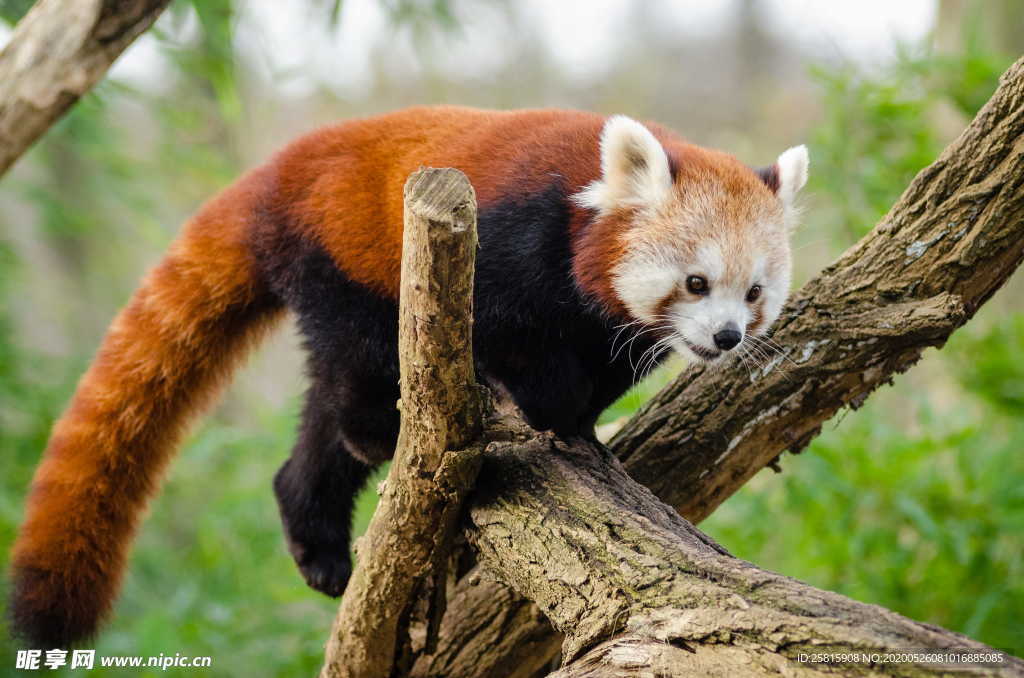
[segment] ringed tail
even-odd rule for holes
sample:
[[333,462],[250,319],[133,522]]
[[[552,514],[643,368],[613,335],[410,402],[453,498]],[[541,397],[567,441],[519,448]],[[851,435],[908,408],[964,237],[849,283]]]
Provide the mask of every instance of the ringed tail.
[[93,362],[81,380],[66,412],[56,423],[30,489],[25,518],[12,552],[9,614],[13,632],[37,648],[68,647],[92,637],[111,610],[125,570],[129,551],[139,520],[191,418],[210,403],[234,367],[281,313],[281,303],[260,285],[248,243],[252,220],[267,184],[266,170],[255,170],[211,201],[187,223],[163,260],[148,275],[110,327]]

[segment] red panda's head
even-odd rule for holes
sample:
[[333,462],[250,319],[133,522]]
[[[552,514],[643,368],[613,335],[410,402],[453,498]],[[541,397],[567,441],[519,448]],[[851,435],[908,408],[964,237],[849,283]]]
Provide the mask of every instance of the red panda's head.
[[766,332],[777,317],[788,294],[791,272],[789,236],[797,216],[793,200],[807,178],[808,156],[804,145],[782,152],[775,164],[761,171],[753,171],[728,154],[671,141],[666,149],[645,125],[622,115],[608,119],[601,134],[601,176],[575,195],[576,203],[595,211],[595,223],[616,221],[620,227],[600,231],[617,241],[607,248],[607,289],[632,319],[646,326],[658,327],[660,347],[671,347],[685,355],[710,362]]

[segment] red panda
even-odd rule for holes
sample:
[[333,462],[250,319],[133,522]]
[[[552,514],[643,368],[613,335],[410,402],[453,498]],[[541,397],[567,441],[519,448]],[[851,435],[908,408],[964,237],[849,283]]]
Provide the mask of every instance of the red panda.
[[[592,436],[597,415],[636,381],[641,360],[653,365],[671,349],[700,360],[715,361],[771,327],[788,292],[793,198],[806,180],[807,149],[789,149],[767,168],[756,172],[729,155],[690,144],[663,127],[626,118],[562,110],[495,111],[440,107],[418,108],[329,126],[300,139],[222,192],[196,214],[114,321],[63,417],[57,422],[34,480],[12,557],[10,614],[14,631],[38,647],[63,647],[89,638],[112,609],[138,521],[191,417],[209,404],[234,367],[286,311],[295,314],[307,351],[309,386],[295,448],[273,481],[289,549],[309,586],[340,596],[349,576],[349,532],[353,498],[374,465],[391,457],[398,429],[397,301],[402,234],[402,186],[407,176],[421,166],[454,167],[466,172],[477,193],[479,239],[474,302],[474,349],[480,378],[510,396],[532,426],[564,435]],[[625,329],[629,341],[614,345]]]

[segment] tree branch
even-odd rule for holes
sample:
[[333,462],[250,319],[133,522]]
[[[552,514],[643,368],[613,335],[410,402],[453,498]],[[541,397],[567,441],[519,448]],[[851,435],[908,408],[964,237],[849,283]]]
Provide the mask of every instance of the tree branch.
[[[922,170],[877,228],[793,296],[778,325],[774,339],[786,354],[752,376],[740,366],[717,371],[689,370],[658,394],[613,439],[610,445],[631,476],[696,523],[786,449],[798,452],[818,434],[821,424],[846,404],[855,409],[877,387],[914,364],[927,346],[941,346],[1009,277],[1024,256],[1024,60],[1020,60],[1004,73],[997,91],[964,132],[932,165]],[[497,581],[474,584],[465,576],[453,592],[454,600],[474,602],[456,609],[444,620],[437,654],[418,658],[413,676],[531,676],[557,653],[538,657],[538,648],[557,648],[558,636],[535,610]],[[512,609],[522,622],[515,630],[522,640],[487,647],[465,639],[470,628],[481,638],[499,635]],[[509,673],[508,667],[524,666],[523,671]]]
[[99,81],[113,62],[133,40],[150,27],[171,0],[39,0],[17,25],[9,42],[0,53],[0,176],[73,104]]
[[449,545],[464,494],[470,489],[478,469],[482,420],[482,400],[476,384],[472,355],[471,320],[474,261],[477,244],[475,194],[465,175],[456,170],[423,169],[411,175],[405,186],[405,215],[399,315],[399,348],[401,379],[401,426],[395,455],[376,512],[357,549],[358,563],[346,590],[327,647],[323,677],[377,677],[406,672],[413,650],[408,628],[418,599],[428,601],[426,649],[432,649],[438,623],[444,610]]

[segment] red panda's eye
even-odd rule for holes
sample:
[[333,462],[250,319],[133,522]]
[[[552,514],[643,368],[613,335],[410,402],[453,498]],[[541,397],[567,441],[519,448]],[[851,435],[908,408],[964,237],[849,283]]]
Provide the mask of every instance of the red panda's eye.
[[704,295],[708,293],[708,284],[706,279],[701,276],[692,275],[687,278],[686,283],[688,291],[694,294]]
[[753,285],[749,290],[746,296],[747,303],[752,303],[758,300],[761,294],[762,288],[758,285]]

